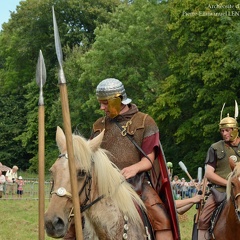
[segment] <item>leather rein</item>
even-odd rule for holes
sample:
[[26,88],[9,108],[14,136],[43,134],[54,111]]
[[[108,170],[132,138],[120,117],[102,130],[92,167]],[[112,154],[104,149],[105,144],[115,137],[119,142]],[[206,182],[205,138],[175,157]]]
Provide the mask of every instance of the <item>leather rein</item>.
[[238,221],[240,221],[240,217],[238,213],[239,213],[238,207],[236,203],[236,199],[240,196],[240,193],[237,193],[234,197],[232,187],[231,189],[231,199],[234,206],[235,212],[238,219]]
[[[94,200],[88,204],[87,204],[90,200],[91,187],[92,183],[92,177],[90,173],[86,174],[88,173],[85,172],[86,177],[83,185],[79,192],[79,197],[83,192],[85,189],[85,199],[81,205],[80,204],[80,209],[81,213],[83,212],[92,206],[99,201],[105,196],[103,195],[98,197]],[[54,181],[50,193],[50,195],[56,194],[59,197],[66,197],[72,200],[72,194],[69,192],[63,187],[61,187],[56,190],[52,190],[54,187]],[[73,209],[74,211],[74,207],[72,207],[69,213],[68,220],[70,223],[74,216]],[[60,158],[65,157],[67,160],[68,158],[67,154],[60,154],[58,158]]]

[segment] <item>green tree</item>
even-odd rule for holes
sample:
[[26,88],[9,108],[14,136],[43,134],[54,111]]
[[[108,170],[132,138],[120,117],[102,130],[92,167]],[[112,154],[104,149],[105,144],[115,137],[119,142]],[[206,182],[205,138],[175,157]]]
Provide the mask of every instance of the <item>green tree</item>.
[[[239,53],[233,45],[236,41],[236,32],[239,32],[239,17],[235,16],[229,16],[229,12],[225,8],[213,7],[220,3],[216,1],[209,3],[209,1],[176,1],[174,0],[169,2],[169,22],[167,26],[171,39],[169,43],[169,66],[171,73],[166,79],[164,83],[161,87],[161,93],[153,107],[153,111],[157,113],[155,117],[164,124],[164,141],[167,147],[165,148],[170,161],[176,162],[182,160],[188,164],[190,171],[196,172],[196,166],[203,166],[207,150],[211,143],[220,139],[220,135],[218,132],[218,127],[220,112],[223,102],[227,103],[226,111],[234,112],[234,99],[239,99],[239,65],[239,61],[237,56]],[[230,4],[237,7],[237,1],[222,1],[220,5],[225,6]],[[230,11],[239,11],[235,8]]]
[[[82,45],[85,52],[89,48],[94,40],[94,30],[98,24],[108,21],[109,14],[121,2],[116,0],[107,1],[103,0],[99,1],[79,1],[73,0],[69,1],[61,0],[27,0],[20,2],[16,12],[11,13],[11,20],[3,25],[3,29],[0,34],[0,57],[1,61],[0,70],[1,95],[0,99],[7,95],[11,95],[12,104],[16,106],[14,114],[17,118],[18,122],[12,120],[12,114],[6,114],[3,116],[10,116],[10,120],[6,118],[2,119],[3,125],[7,125],[11,121],[16,123],[17,132],[17,136],[12,134],[12,130],[10,127],[5,134],[7,139],[12,139],[13,135],[16,141],[22,145],[22,153],[15,152],[15,154],[21,156],[26,152],[25,167],[30,166],[29,159],[34,167],[31,168],[36,171],[37,147],[37,135],[38,131],[37,124],[37,120],[38,88],[35,82],[35,74],[38,55],[39,50],[42,50],[45,60],[47,71],[47,81],[44,87],[44,91],[46,110],[46,151],[47,155],[53,152],[52,147],[56,148],[55,143],[55,134],[56,126],[62,124],[59,100],[59,92],[57,86],[57,78],[56,67],[58,67],[54,44],[52,16],[52,6],[54,6],[56,17],[58,22],[62,45],[72,48],[76,45]],[[4,146],[6,150],[12,147],[10,140],[8,144]],[[21,95],[22,101],[18,100]],[[9,108],[7,111],[12,112]]]
[[[162,80],[168,75],[167,56],[166,47],[167,35],[164,29],[167,22],[166,8],[166,4],[159,4],[154,1],[137,0],[130,4],[122,4],[112,15],[111,19],[108,24],[100,25],[95,31],[96,39],[90,50],[83,55],[76,53],[80,50],[75,49],[74,56],[75,60],[71,57],[66,60],[66,66],[72,66],[67,68],[68,74],[72,80],[75,76],[79,76],[79,80],[78,87],[72,93],[77,99],[75,108],[78,113],[81,130],[85,132],[89,132],[93,123],[100,114],[99,107],[95,95],[95,89],[98,83],[102,80],[109,77],[114,77],[120,79],[124,84],[128,95],[138,106],[142,111],[148,111],[148,107],[154,102],[157,96],[157,89]],[[85,121],[88,116],[88,125],[84,125]]]

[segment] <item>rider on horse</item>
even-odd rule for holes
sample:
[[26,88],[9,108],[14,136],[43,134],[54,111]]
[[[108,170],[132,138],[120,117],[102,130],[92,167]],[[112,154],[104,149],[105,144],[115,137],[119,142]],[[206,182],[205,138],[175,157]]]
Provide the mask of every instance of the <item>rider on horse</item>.
[[211,226],[211,217],[213,212],[219,204],[214,193],[217,193],[219,199],[222,198],[221,195],[225,196],[227,182],[227,178],[231,170],[229,163],[229,158],[233,158],[235,162],[240,161],[240,139],[238,135],[238,124],[236,120],[238,113],[235,112],[235,118],[229,117],[229,113],[226,118],[220,119],[219,127],[221,135],[223,140],[221,140],[211,145],[208,151],[205,163],[206,165],[205,176],[212,185],[211,193],[207,199],[205,203],[198,222],[198,240],[204,240],[209,239],[209,231],[208,231]]
[[123,175],[129,182],[133,184],[145,204],[152,225],[155,232],[156,239],[167,240],[173,239],[170,221],[166,210],[164,204],[157,193],[149,183],[149,180],[144,173],[153,168],[153,162],[160,152],[159,137],[159,133],[158,128],[154,120],[148,115],[139,111],[136,105],[130,102],[133,101],[127,97],[124,86],[119,80],[113,78],[109,78],[100,82],[97,87],[96,92],[97,98],[100,104],[100,109],[105,112],[105,116],[97,120],[93,126],[93,137],[97,136],[101,131],[105,129],[104,136],[101,147],[109,151],[111,155],[110,157],[111,161],[117,165]]

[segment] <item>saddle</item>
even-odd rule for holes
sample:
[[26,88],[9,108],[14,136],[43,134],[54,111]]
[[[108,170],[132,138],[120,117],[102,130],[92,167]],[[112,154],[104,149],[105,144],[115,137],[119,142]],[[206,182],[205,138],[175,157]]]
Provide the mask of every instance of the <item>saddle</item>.
[[210,188],[212,189],[210,190],[213,196],[215,201],[217,204],[218,205],[223,202],[226,198],[226,192],[220,192],[214,188]]
[[[217,221],[219,218],[220,214],[224,207],[226,203],[226,192],[220,192],[218,191],[214,188],[213,188],[210,190],[214,198],[214,199],[218,206],[217,207],[214,211],[210,220],[211,224],[210,228],[208,230],[211,237],[213,235],[213,231]],[[215,238],[214,235],[213,237]]]

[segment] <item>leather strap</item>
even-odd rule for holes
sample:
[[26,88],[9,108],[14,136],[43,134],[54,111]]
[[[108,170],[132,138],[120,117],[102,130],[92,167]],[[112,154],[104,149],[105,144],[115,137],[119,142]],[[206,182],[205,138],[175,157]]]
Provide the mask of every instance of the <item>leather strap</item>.
[[[125,136],[129,137],[128,138],[135,146],[150,162],[152,166],[153,170],[154,171],[155,171],[154,168],[152,161],[150,159],[140,146],[137,144],[132,135],[131,137],[128,133],[127,131],[125,135]],[[146,176],[147,176],[148,180],[151,184],[152,187],[153,185],[152,183],[149,175],[148,172],[145,172]],[[118,126],[121,131],[121,133],[124,129],[119,124],[116,120],[115,122],[117,126]]]

